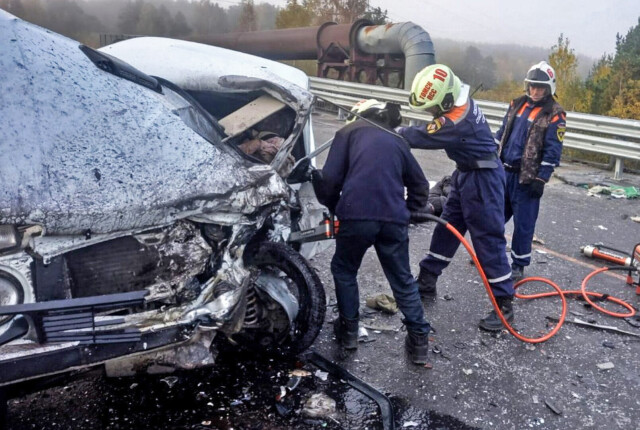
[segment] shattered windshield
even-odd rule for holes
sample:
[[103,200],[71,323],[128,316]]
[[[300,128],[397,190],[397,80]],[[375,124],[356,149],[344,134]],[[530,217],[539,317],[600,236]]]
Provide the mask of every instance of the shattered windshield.
[[214,118],[205,110],[187,93],[175,85],[168,81],[161,78],[157,78],[163,87],[163,92],[166,97],[166,101],[172,106],[172,112],[176,114],[186,125],[211,143],[219,142],[223,134],[223,130]]

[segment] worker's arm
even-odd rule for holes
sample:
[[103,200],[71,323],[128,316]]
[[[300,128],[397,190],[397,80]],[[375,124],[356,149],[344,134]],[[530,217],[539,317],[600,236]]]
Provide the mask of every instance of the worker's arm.
[[536,176],[546,182],[550,179],[555,167],[559,165],[562,151],[562,143],[566,129],[566,114],[563,112],[552,117],[545,133],[544,144],[542,150],[542,158],[540,166]]
[[348,168],[348,136],[340,131],[337,132],[323,168],[321,172],[319,171],[312,176],[312,183],[319,202],[327,207],[330,211],[334,211],[340,196],[341,191]]
[[452,128],[453,123],[447,120],[443,117],[440,117],[423,126],[414,126],[401,128],[399,132],[409,143],[412,148],[423,149],[443,149],[451,145],[451,137],[449,134],[449,128]]
[[404,184],[407,190],[406,204],[409,211],[411,212],[423,210],[427,204],[429,195],[429,183],[424,174],[421,168],[413,155],[407,150],[405,160],[405,170],[403,176]]

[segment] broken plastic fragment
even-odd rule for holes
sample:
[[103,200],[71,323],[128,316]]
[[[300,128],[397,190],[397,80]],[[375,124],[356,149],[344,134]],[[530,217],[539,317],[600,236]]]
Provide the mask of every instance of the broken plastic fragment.
[[561,409],[555,404],[551,401],[549,400],[545,400],[545,405],[553,412],[558,415],[562,415],[562,409]]
[[326,381],[328,376],[328,372],[325,372],[317,369],[314,375],[318,378],[323,381]]
[[172,376],[171,376],[161,379],[161,383],[162,382],[166,383],[169,388],[172,388],[178,380],[178,377]]
[[609,370],[614,368],[615,367],[613,363],[611,362],[606,362],[604,363],[598,363],[597,366],[600,370]]
[[365,327],[360,326],[358,330],[358,338],[368,338],[368,332]]

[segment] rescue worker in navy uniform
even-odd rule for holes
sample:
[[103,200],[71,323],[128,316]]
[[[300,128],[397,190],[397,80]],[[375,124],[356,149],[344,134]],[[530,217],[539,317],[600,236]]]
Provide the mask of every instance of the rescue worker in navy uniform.
[[[449,158],[456,162],[456,169],[451,176],[451,188],[441,217],[450,223],[462,234],[469,231],[477,257],[486,274],[492,290],[504,317],[510,323],[514,317],[512,302],[514,291],[509,264],[506,254],[506,242],[504,234],[504,199],[505,175],[497,154],[497,146],[484,116],[477,104],[469,96],[469,87],[463,84],[447,65],[437,64],[425,68],[417,74],[413,81],[409,103],[411,110],[430,112],[435,119],[425,126],[417,126],[398,129],[399,133],[406,138],[412,148],[431,149],[444,149]],[[451,261],[461,242],[441,224],[436,224],[427,256],[420,263],[419,288],[422,295],[435,296],[437,279]],[[500,331],[504,325],[492,309],[487,316],[480,321],[480,328],[492,331]]]
[[[417,284],[410,270],[408,227],[411,212],[427,210],[429,184],[406,142],[392,131],[401,122],[400,105],[369,100],[360,101],[351,110],[384,127],[386,131],[352,115],[347,121],[347,125],[337,132],[323,169],[312,171],[312,181],[318,200],[336,214],[340,222],[340,230],[336,237],[336,249],[330,265],[335,284],[339,315],[334,324],[334,332],[339,343],[346,349],[356,349],[358,340],[359,298],[357,274],[367,248],[374,247],[399,308],[403,314],[408,333],[405,342],[411,361],[422,365],[427,361],[429,324],[425,319]],[[405,201],[405,187],[408,194]]]
[[513,216],[514,230],[511,246],[512,270],[512,279],[516,282],[524,277],[524,268],[531,263],[532,241],[539,210],[540,200],[543,194],[545,184],[549,181],[555,166],[559,165],[566,126],[564,109],[555,101],[556,75],[552,67],[544,61],[530,67],[524,80],[525,95],[511,101],[510,106],[496,135],[496,140],[500,146],[500,157],[506,171],[505,214],[505,223]]

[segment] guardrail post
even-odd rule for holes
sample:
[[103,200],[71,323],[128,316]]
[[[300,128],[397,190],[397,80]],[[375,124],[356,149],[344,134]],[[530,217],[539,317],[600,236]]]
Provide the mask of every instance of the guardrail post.
[[622,176],[624,168],[624,160],[620,157],[615,157],[614,178],[615,180],[619,180],[622,179]]

